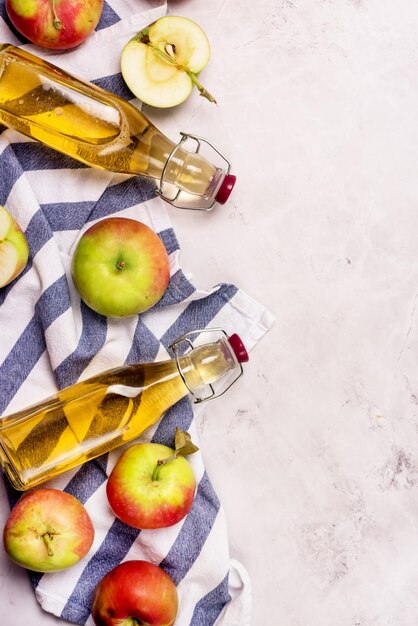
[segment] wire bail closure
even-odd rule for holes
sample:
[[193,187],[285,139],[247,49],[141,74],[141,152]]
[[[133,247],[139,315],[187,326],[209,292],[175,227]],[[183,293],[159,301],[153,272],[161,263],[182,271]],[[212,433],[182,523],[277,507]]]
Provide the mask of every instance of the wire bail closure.
[[[212,384],[211,383],[207,383],[211,393],[205,397],[200,397],[192,390],[187,381],[185,376],[182,371],[179,358],[185,354],[186,350],[185,349],[181,355],[179,352],[179,348],[184,342],[191,350],[199,346],[194,346],[190,338],[191,335],[198,335],[202,333],[219,333],[228,341],[228,335],[222,328],[206,328],[187,332],[178,338],[171,344],[167,347],[173,352],[178,370],[183,382],[192,396],[195,404],[214,399],[224,395],[243,373],[243,369],[242,364],[235,359],[239,370],[236,377],[220,392],[216,392]],[[232,350],[230,354],[234,354]]]
[[[200,136],[188,133],[180,132],[181,138],[179,142],[174,147],[170,153],[163,168],[159,182],[159,187],[156,191],[157,195],[176,208],[192,210],[209,211],[213,208],[216,203],[215,199],[208,195],[203,195],[196,193],[188,192],[178,189],[174,197],[170,197],[165,194],[164,186],[169,185],[174,186],[165,179],[168,168],[176,153],[189,138],[196,142],[196,149],[193,151],[198,155],[202,143],[206,144],[220,156],[226,164],[226,175],[230,174],[231,166],[230,161],[208,140]],[[191,206],[187,204],[180,204],[182,194],[189,197],[193,196],[204,201],[202,205],[198,206]]]

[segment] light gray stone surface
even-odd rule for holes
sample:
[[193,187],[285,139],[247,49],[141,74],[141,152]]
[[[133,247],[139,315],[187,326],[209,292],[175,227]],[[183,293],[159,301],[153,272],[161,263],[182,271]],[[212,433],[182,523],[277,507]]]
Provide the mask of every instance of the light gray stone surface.
[[[182,264],[198,286],[208,288],[218,282],[233,282],[267,306],[277,319],[275,326],[253,351],[243,379],[222,401],[208,404],[198,423],[205,461],[228,518],[231,555],[247,567],[253,584],[253,626],[406,626],[418,623],[418,560],[415,554],[418,537],[418,262],[417,243],[418,221],[418,5],[415,0],[180,0],[169,3],[171,12],[193,18],[205,28],[212,45],[212,59],[200,78],[219,100],[215,107],[195,94],[183,105],[169,112],[144,108],[148,116],[174,140],[181,129],[208,137],[230,157],[239,180],[230,201],[209,214],[199,215],[169,209],[182,249]],[[24,571],[12,565],[0,550],[0,615],[2,624],[41,626],[63,623],[38,609]],[[1,521],[8,511],[2,492]]]

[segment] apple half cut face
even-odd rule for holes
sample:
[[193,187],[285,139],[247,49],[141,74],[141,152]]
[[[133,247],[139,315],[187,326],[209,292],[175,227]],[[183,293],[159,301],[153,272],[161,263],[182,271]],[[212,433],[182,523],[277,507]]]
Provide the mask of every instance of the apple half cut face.
[[188,18],[177,16],[167,16],[159,19],[141,31],[125,45],[121,57],[121,69],[124,80],[134,95],[146,104],[163,108],[177,105],[186,100],[192,91],[193,85],[197,87],[202,95],[212,101],[216,101],[200,83],[197,77],[210,60],[210,46],[206,34],[197,24]]
[[27,264],[29,253],[29,247],[25,236],[18,224],[8,211],[4,207],[0,206],[0,288],[5,286],[17,277],[23,270]]

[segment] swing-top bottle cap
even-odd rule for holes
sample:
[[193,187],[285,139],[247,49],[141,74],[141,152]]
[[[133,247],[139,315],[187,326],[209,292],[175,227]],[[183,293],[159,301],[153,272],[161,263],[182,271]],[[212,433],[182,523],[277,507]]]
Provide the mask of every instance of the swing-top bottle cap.
[[230,345],[239,363],[247,362],[249,360],[249,356],[247,351],[241,339],[238,334],[234,333],[228,339]]
[[220,187],[216,195],[215,200],[220,204],[225,204],[229,197],[234,186],[236,181],[236,175],[227,174],[224,178]]

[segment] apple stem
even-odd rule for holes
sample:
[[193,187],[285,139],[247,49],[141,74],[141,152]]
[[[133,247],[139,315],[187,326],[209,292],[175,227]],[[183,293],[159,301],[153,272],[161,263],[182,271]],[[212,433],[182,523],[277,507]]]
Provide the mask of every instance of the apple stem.
[[205,97],[207,99],[211,102],[217,104],[217,102],[213,95],[208,92],[205,87],[201,84],[196,75],[191,72],[187,72],[189,75],[192,81],[196,87],[199,91],[201,96]]
[[48,556],[54,556],[54,552],[52,548],[53,538],[53,536],[49,533],[45,533],[42,537],[47,549]]
[[55,3],[56,5],[56,0],[52,0],[52,1],[53,23],[54,27],[58,30],[64,29],[64,25],[58,17],[57,13],[56,12],[56,8]]
[[155,468],[152,475],[152,481],[157,481],[158,479],[160,468],[164,465],[169,462],[177,459],[180,453],[176,452],[175,453],[165,458],[161,459],[158,460]]
[[175,52],[175,48],[173,44],[167,44],[163,50],[155,48],[152,48],[157,56],[159,56],[168,63],[187,73],[191,79],[194,85],[199,91],[201,96],[216,104],[217,102],[213,95],[209,93],[199,80],[195,74],[186,68],[176,62],[174,56]]

